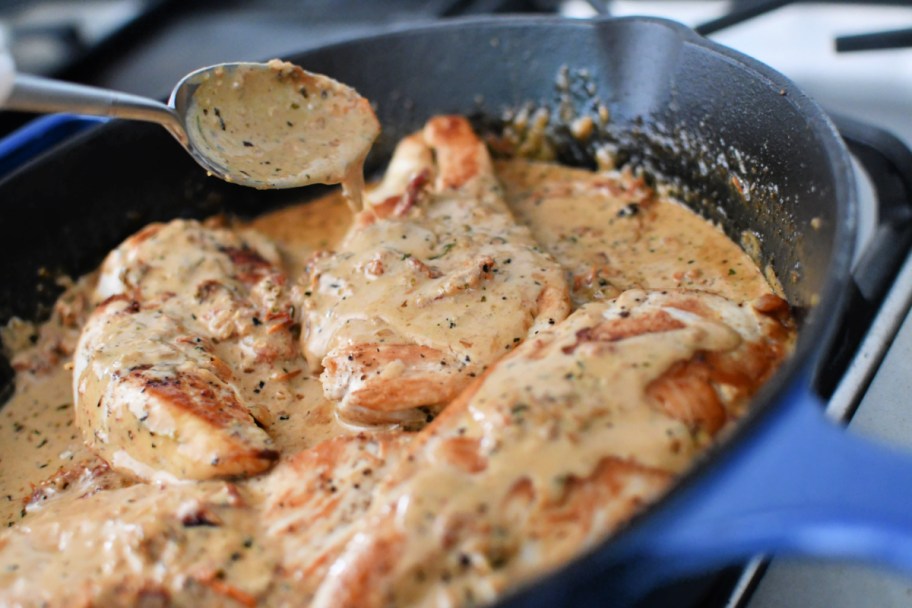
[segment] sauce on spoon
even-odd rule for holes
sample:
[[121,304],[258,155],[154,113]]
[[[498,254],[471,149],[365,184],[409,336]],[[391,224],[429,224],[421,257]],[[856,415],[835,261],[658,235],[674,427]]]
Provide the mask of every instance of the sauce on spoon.
[[262,64],[237,64],[216,69],[203,74],[191,99],[186,118],[186,130],[192,144],[212,160],[231,170],[224,173],[242,174],[257,188],[288,188],[320,183],[331,184],[341,183],[352,208],[360,209],[363,186],[363,164],[369,150],[380,131],[379,123],[368,101],[351,88],[328,77],[308,72],[296,65],[273,59],[264,68]]

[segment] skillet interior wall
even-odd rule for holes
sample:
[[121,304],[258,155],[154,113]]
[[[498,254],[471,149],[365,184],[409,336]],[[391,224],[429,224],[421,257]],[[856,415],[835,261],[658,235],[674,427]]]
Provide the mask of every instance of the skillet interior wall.
[[[561,147],[563,160],[590,165],[597,143],[613,143],[620,158],[642,166],[675,186],[688,203],[709,218],[720,223],[737,242],[745,230],[754,233],[760,242],[761,263],[774,267],[791,302],[805,307],[823,288],[838,232],[832,167],[789,93],[759,78],[733,59],[693,43],[689,33],[660,20],[567,21],[550,19],[501,19],[482,22],[454,22],[444,26],[397,32],[289,57],[307,69],[330,75],[353,86],[375,103],[384,130],[369,160],[369,169],[380,167],[399,138],[420,127],[431,113],[456,112],[494,116],[527,103],[557,108],[567,97],[555,84],[562,69],[589,74],[584,85],[571,87],[571,100],[577,114],[593,113],[596,101],[608,106],[612,121],[587,144],[570,143]],[[162,129],[153,125],[111,124],[82,136],[30,164],[0,184],[0,269],[0,324],[14,315],[34,320],[43,317],[59,291],[55,281],[62,274],[76,276],[94,268],[109,249],[148,222],[176,217],[201,217],[221,211],[249,215],[304,198],[320,190],[259,192],[209,179]],[[551,129],[560,138],[568,129],[557,121]],[[808,228],[815,217],[820,219],[818,229]]]

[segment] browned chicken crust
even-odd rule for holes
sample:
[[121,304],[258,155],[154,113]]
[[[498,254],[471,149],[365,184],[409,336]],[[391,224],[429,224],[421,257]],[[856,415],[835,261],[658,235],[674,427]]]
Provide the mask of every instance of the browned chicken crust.
[[114,296],[100,305],[90,317],[77,351],[86,360],[78,365],[76,423],[83,431],[88,446],[116,468],[145,479],[199,479],[255,474],[267,468],[279,457],[270,438],[258,425],[232,383],[233,371],[216,354],[212,341],[193,333],[159,309],[141,310],[138,304],[121,296]]
[[265,537],[280,548],[281,564],[272,598],[274,603],[296,605],[309,603],[316,589],[325,578],[331,565],[354,535],[361,518],[367,511],[380,484],[400,463],[411,437],[403,434],[358,435],[332,439],[281,461],[269,475],[256,482],[255,489],[263,498],[261,519]]
[[131,237],[109,255],[103,265],[95,296],[105,298],[90,316],[76,350],[74,380],[76,419],[90,447],[116,469],[143,479],[211,479],[256,474],[268,468],[279,456],[258,418],[268,414],[257,389],[239,381],[244,374],[273,369],[298,355],[292,328],[292,308],[285,289],[285,277],[265,255],[278,256],[266,243],[253,241],[230,230],[204,226],[197,222],[177,220],[168,224],[153,224]]

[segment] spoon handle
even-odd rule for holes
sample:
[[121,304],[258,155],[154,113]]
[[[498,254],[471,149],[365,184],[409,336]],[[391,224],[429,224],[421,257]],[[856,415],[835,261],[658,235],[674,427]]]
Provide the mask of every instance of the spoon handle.
[[157,123],[165,127],[182,143],[187,140],[175,111],[167,105],[154,100],[134,95],[88,86],[64,82],[23,74],[15,74],[12,89],[5,100],[0,100],[0,107],[5,109],[44,113],[59,112],[117,117]]

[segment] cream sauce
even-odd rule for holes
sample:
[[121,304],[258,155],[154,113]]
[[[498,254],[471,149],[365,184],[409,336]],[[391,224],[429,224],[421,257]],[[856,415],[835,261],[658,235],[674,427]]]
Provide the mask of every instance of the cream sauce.
[[260,188],[289,188],[318,183],[329,184],[342,183],[355,207],[359,209],[363,178],[363,161],[381,129],[368,101],[351,88],[328,77],[311,73],[289,63],[273,60],[264,67],[258,64],[245,64],[217,69],[206,75],[194,93],[185,120],[188,137],[193,147],[223,169],[222,173],[242,183]]
[[92,461],[94,455],[84,446],[82,435],[75,425],[72,406],[71,373],[61,365],[38,376],[25,373],[17,374],[16,395],[0,409],[0,501],[0,527],[10,527],[26,515],[26,502],[31,495],[35,486],[62,468],[68,468]]
[[[8,532],[4,539],[6,546],[0,557],[0,587],[5,601],[13,605],[76,605],[80,606],[145,605],[167,597],[169,605],[253,606],[271,585],[278,556],[274,546],[263,543],[256,520],[249,517],[249,504],[243,491],[225,482],[204,482],[199,484],[139,485],[98,494],[67,505],[55,505]],[[29,573],[27,578],[17,578],[16,572]]]
[[750,301],[770,291],[770,287],[752,259],[715,227],[674,199],[659,196],[630,173],[596,173],[563,167],[549,163],[516,160],[500,162],[497,168],[509,204],[520,221],[530,226],[537,241],[560,262],[567,272],[575,304],[614,297],[628,288],[659,289],[681,288],[706,290],[737,301]]
[[[406,363],[412,372],[426,355],[434,382],[452,384],[452,395],[531,333],[567,315],[566,305],[547,308],[539,303],[546,288],[563,294],[561,270],[550,258],[542,254],[527,229],[513,220],[491,175],[476,189],[435,192],[401,217],[373,220],[349,232],[336,255],[314,260],[314,283],[305,285],[301,299],[305,352],[314,370],[329,359],[354,359],[353,367],[374,353],[372,348],[364,356],[346,349],[355,345],[417,345],[427,351],[411,350],[386,359],[377,358],[349,373],[401,379]],[[337,372],[338,383],[323,376],[327,396],[341,398],[340,408],[347,416],[352,408],[348,396],[357,396],[359,382]],[[437,405],[440,401],[430,400],[409,404],[406,397],[389,391],[389,399],[400,411],[415,405]]]
[[[366,528],[406,538],[401,549],[387,549],[385,566],[393,573],[392,589],[381,587],[378,593],[405,605],[419,605],[465,584],[475,598],[493,570],[509,569],[511,584],[555,563],[548,549],[548,529],[537,529],[534,516],[567,499],[567,489],[572,480],[587,480],[602,462],[610,458],[669,474],[668,481],[687,468],[712,439],[667,414],[647,396],[647,388],[675,362],[690,359],[696,352],[732,352],[742,344],[742,337],[727,324],[676,308],[693,297],[631,290],[610,302],[589,303],[555,327],[524,343],[490,373],[467,402],[456,405],[423,438],[424,442],[398,471],[392,490],[384,493]],[[681,323],[678,329],[645,333],[626,339],[579,343],[584,332],[602,325],[648,318],[668,313]],[[491,545],[502,542],[517,547],[527,538],[541,544],[541,556],[515,555],[498,564],[491,563]],[[753,312],[730,302],[703,295],[707,309],[735,319],[735,325],[753,326]],[[502,511],[520,483],[529,483],[532,503],[524,515],[509,522]],[[452,568],[447,553],[468,555],[464,568]],[[316,606],[336,606],[338,598],[324,591]],[[341,557],[360,562],[357,545]],[[612,530],[616,522],[594,524],[595,532]],[[504,533],[492,541],[489,530],[501,528]],[[753,339],[763,339],[756,329],[745,334]],[[331,580],[329,589],[345,580]]]
[[[598,174],[524,161],[504,161],[496,165],[510,208],[519,220],[528,225],[538,242],[558,260],[571,280],[575,305],[610,298],[631,287],[655,288],[684,287],[703,289],[745,302],[772,290],[748,256],[718,230],[680,204],[657,196],[629,175]],[[73,313],[68,325],[81,325],[80,315],[62,309],[42,331],[44,337],[18,354],[17,361],[45,361],[18,372],[15,395],[0,409],[0,514],[9,527],[32,515],[23,509],[34,488],[60,467],[85,466],[95,461],[83,444],[72,420],[71,372],[65,367],[72,346],[59,348],[59,357],[47,357],[48,344],[72,342],[60,318]],[[319,380],[306,373],[278,374],[283,377],[265,383],[262,389],[271,414],[264,423],[281,454],[290,455],[336,436],[352,433],[333,416],[334,405],[323,397]],[[320,200],[266,214],[249,225],[275,240],[291,279],[300,275],[306,262],[316,250],[338,247],[353,218],[343,196],[336,192]],[[679,453],[662,451],[651,464],[676,472],[686,466],[688,449]],[[606,430],[619,456],[636,448],[624,434]],[[569,445],[555,447],[554,462],[571,459]],[[525,373],[507,368],[501,373],[525,379]],[[669,423],[672,434],[687,433],[675,423]],[[517,458],[532,458],[518,444]],[[85,286],[76,286],[68,297],[85,292]],[[476,424],[484,426],[487,414],[479,413]],[[541,472],[540,480],[545,485],[549,473]],[[8,348],[16,340],[3,336]],[[722,340],[708,335],[701,340]],[[616,373],[636,373],[627,368]],[[597,391],[606,391],[599,381]]]

